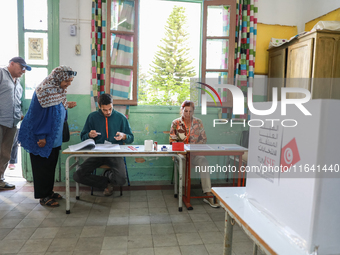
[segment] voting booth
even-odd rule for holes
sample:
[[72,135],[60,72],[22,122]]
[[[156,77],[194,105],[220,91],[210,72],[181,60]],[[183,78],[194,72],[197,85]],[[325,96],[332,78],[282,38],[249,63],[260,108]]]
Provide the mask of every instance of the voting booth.
[[[250,130],[246,192],[246,198],[263,213],[269,217],[283,235],[309,254],[317,250],[319,255],[340,254],[340,171],[339,167],[340,161],[340,100],[325,100],[311,100],[303,105],[312,115],[306,115],[295,105],[287,105],[286,115],[282,115],[280,101],[274,113],[264,116],[252,114],[249,122]],[[254,103],[255,109],[271,109],[272,102]]]

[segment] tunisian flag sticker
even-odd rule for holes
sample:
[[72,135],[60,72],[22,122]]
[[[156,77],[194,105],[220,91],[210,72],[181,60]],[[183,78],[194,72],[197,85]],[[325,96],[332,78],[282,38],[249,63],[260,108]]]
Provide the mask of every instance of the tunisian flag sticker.
[[290,142],[283,147],[281,151],[281,164],[282,168],[287,167],[287,170],[293,165],[300,161],[300,157],[297,145],[295,138],[293,138]]

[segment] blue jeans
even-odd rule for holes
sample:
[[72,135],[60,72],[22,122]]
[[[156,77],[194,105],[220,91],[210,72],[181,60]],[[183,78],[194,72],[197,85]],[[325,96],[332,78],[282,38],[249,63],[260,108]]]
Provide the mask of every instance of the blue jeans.
[[9,164],[16,164],[17,162],[18,145],[18,136],[19,130],[18,128],[14,138],[11,152],[11,156],[10,159]]

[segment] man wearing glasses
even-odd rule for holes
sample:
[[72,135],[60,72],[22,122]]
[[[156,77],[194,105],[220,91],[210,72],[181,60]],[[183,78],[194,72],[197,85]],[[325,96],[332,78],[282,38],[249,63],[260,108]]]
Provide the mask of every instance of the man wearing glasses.
[[16,124],[23,118],[21,110],[21,99],[23,90],[18,79],[27,71],[31,71],[31,67],[26,64],[25,60],[20,57],[14,57],[9,62],[8,67],[0,68],[0,190],[5,190],[14,189],[15,185],[4,182],[4,173],[7,167],[10,157],[13,140],[17,130]]

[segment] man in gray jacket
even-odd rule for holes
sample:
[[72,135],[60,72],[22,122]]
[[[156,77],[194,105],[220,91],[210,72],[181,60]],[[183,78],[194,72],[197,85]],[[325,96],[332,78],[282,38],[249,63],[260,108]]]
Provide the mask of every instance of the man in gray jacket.
[[15,185],[4,182],[4,173],[7,167],[10,157],[13,140],[17,130],[16,125],[23,117],[21,110],[21,99],[23,90],[21,86],[18,78],[24,74],[26,70],[30,71],[31,67],[26,64],[25,60],[20,57],[14,57],[9,62],[8,67],[0,68],[0,190],[14,189]]

